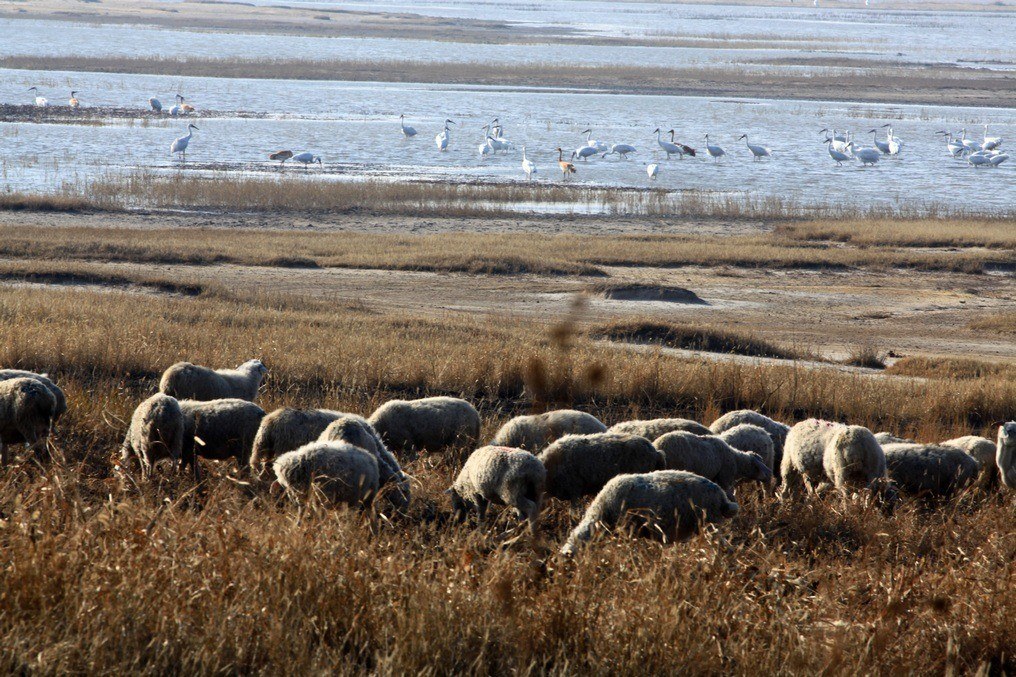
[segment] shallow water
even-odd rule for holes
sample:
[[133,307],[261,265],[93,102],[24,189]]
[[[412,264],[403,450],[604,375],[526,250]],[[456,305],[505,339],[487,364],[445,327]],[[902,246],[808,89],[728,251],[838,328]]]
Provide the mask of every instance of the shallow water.
[[[169,143],[185,132],[187,120],[166,118],[153,121],[111,120],[105,125],[0,123],[0,181],[7,190],[50,190],[112,170],[211,171],[218,175],[277,170],[266,154],[283,147],[322,155],[324,168],[284,167],[287,173],[334,180],[381,179],[522,180],[520,145],[527,144],[541,182],[560,180],[555,147],[574,149],[586,143],[582,130],[592,125],[594,140],[635,145],[638,150],[629,160],[595,158],[578,164],[574,183],[701,190],[763,198],[774,196],[816,205],[938,204],[965,210],[1011,209],[1016,201],[1016,160],[995,169],[977,169],[949,157],[935,130],[968,128],[975,139],[984,133],[978,123],[991,122],[990,133],[1012,139],[1016,131],[1016,116],[1008,110],[753,100],[714,100],[697,97],[632,96],[601,93],[502,90],[490,87],[440,87],[428,85],[187,78],[127,75],[38,73],[0,70],[0,99],[6,100],[37,79],[94,93],[103,105],[138,106],[150,95],[182,90],[199,109],[231,110],[255,108],[273,113],[268,119],[192,118],[198,127],[185,164],[169,158]],[[862,132],[887,121],[905,142],[903,157],[883,160],[874,168],[834,165],[818,131],[823,127],[852,130],[868,146],[872,137]],[[679,140],[701,149],[706,132],[729,153],[721,162],[699,158],[664,160],[652,130],[677,128]],[[480,158],[481,126],[498,115],[516,152]],[[746,132],[751,140],[773,148],[773,160],[755,163],[738,136]],[[448,152],[438,152],[433,141],[446,116],[455,120]],[[403,139],[397,117],[403,111],[420,133],[412,140]],[[660,179],[651,185],[644,169],[648,162],[660,162]]]

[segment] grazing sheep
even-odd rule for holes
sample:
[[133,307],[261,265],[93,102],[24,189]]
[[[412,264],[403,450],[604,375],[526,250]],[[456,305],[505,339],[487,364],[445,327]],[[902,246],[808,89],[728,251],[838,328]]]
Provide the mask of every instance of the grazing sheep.
[[764,428],[751,424],[741,424],[718,434],[719,438],[735,449],[746,452],[753,452],[759,455],[767,467],[774,472],[779,469],[774,466],[775,458],[775,453],[773,440],[771,436]]
[[50,390],[38,380],[30,377],[17,377],[0,382],[0,466],[7,466],[9,462],[8,446],[14,444],[23,444],[35,452],[44,446],[51,430],[57,407],[56,399]]
[[874,436],[876,440],[880,445],[895,444],[916,444],[916,441],[912,439],[899,437],[889,432],[884,431],[875,434]]
[[14,369],[2,369],[0,372],[0,381],[5,381],[10,379],[23,377],[35,379],[44,385],[54,396],[56,403],[56,407],[54,417],[54,423],[66,412],[67,408],[66,398],[64,392],[50,379],[48,374],[41,374],[29,371]]
[[718,484],[733,499],[732,493],[735,485],[744,480],[753,480],[766,483],[772,479],[772,472],[757,453],[738,451],[717,436],[700,436],[682,431],[675,431],[664,435],[653,442],[653,446],[662,453],[668,470],[681,470],[695,473]]
[[698,532],[701,524],[715,522],[735,516],[739,510],[738,504],[730,500],[722,488],[709,480],[690,472],[665,470],[644,474],[626,474],[614,477],[602,489],[587,509],[583,518],[571,533],[561,552],[571,556],[583,542],[588,541],[599,527],[613,528],[626,517],[632,518],[639,527],[637,534],[673,542],[686,539]]
[[262,381],[267,373],[267,369],[261,361],[256,359],[247,361],[235,369],[214,370],[187,362],[181,362],[173,365],[165,371],[160,382],[160,392],[175,397],[180,400],[186,399],[204,401],[235,398],[255,402]]
[[386,447],[376,431],[367,420],[359,416],[350,414],[341,417],[330,423],[317,440],[323,442],[345,442],[366,450],[374,456],[378,464],[379,474],[379,485],[383,490],[390,486],[391,491],[385,491],[383,496],[397,509],[403,510],[408,506],[411,499],[411,491],[409,479],[403,472],[398,460]]
[[283,407],[268,414],[263,418],[253,442],[250,464],[253,471],[259,475],[278,456],[285,452],[294,450],[316,440],[331,422],[346,415],[342,412],[320,409],[299,409]]
[[318,489],[331,505],[365,506],[370,504],[379,487],[379,474],[377,461],[373,455],[359,447],[344,442],[312,442],[294,451],[286,452],[275,459],[273,467],[279,483],[293,499],[306,499],[313,489]]
[[917,496],[942,498],[950,496],[965,488],[976,480],[980,469],[979,463],[963,450],[955,447],[909,443],[883,444],[883,448],[888,475],[902,492]]
[[999,469],[1002,481],[1007,488],[1016,490],[1016,422],[1007,422],[1000,426],[999,430],[996,457],[996,463]]
[[714,421],[709,427],[713,434],[719,434],[740,424],[749,424],[761,427],[771,435],[774,447],[774,471],[780,471],[785,441],[791,427],[753,410],[744,409],[729,412]]
[[462,399],[449,397],[431,397],[411,401],[393,400],[380,406],[368,419],[388,447],[399,452],[423,451],[438,452],[456,444],[475,445],[479,438],[480,426],[480,415],[470,403]]
[[886,460],[882,448],[868,429],[861,426],[847,425],[814,419],[809,419],[795,425],[787,435],[781,469],[785,492],[795,489],[803,482],[811,491],[817,491],[828,483],[845,493],[850,489],[875,489],[890,504],[896,501],[894,490],[887,482]]
[[660,418],[648,420],[635,420],[618,423],[611,427],[608,431],[642,436],[651,441],[671,432],[678,431],[683,431],[699,435],[709,435],[713,434],[709,428],[695,421],[681,418]]
[[540,414],[520,416],[513,418],[503,425],[493,438],[491,445],[523,449],[534,453],[539,452],[558,439],[568,434],[593,434],[607,432],[607,427],[595,417],[587,413],[574,410],[556,410]]
[[490,503],[514,507],[521,518],[527,519],[531,530],[535,533],[547,474],[545,467],[538,458],[528,451],[499,446],[485,446],[475,451],[470,455],[454,483],[449,490],[453,511],[463,520],[470,509],[476,508],[481,522],[485,519],[487,508]]
[[184,418],[184,432],[181,459],[181,469],[191,465],[196,479],[200,479],[200,469],[197,456],[215,460],[236,459],[241,473],[247,471],[253,442],[265,413],[259,406],[246,400],[233,398],[208,401],[182,400],[180,405]]
[[141,465],[143,479],[149,479],[152,469],[159,460],[169,459],[175,464],[181,461],[184,430],[184,416],[179,403],[176,399],[160,393],[145,400],[134,411],[130,425],[121,448],[121,457],[124,467],[128,464],[132,454],[137,457]]
[[597,494],[610,479],[620,474],[649,472],[666,468],[664,458],[649,441],[640,436],[606,432],[592,435],[571,435],[560,438],[544,450],[539,456],[547,471],[547,493],[558,499],[576,504],[582,497]]
[[998,467],[996,463],[996,443],[984,437],[969,435],[941,442],[940,446],[945,446],[959,448],[976,460],[980,468],[979,478],[976,484],[983,489],[993,488],[997,484],[999,477]]

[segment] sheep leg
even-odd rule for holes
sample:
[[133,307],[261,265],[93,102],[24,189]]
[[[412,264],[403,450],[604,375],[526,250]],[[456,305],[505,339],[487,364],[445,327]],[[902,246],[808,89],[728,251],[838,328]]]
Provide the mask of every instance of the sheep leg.
[[483,524],[485,522],[487,510],[490,502],[480,496],[476,496],[475,502],[478,514],[478,526]]

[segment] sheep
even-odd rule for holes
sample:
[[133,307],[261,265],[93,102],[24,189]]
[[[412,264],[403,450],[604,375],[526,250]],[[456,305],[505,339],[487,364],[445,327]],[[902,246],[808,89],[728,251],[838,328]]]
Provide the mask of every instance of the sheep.
[[523,449],[535,453],[539,452],[558,439],[568,434],[593,434],[607,432],[607,427],[595,417],[587,413],[574,410],[556,410],[539,414],[520,416],[513,418],[503,425],[495,435],[490,444],[494,446],[500,446]]
[[1005,423],[999,427],[996,457],[996,463],[1000,471],[1002,482],[1007,488],[1016,490],[1016,421]]
[[693,473],[673,470],[664,470],[643,474],[625,474],[614,477],[602,489],[587,509],[583,518],[571,533],[561,551],[563,555],[570,556],[601,527],[613,528],[626,517],[632,518],[639,527],[637,534],[673,542],[686,539],[698,532],[701,524],[718,522],[723,519],[734,517],[739,511],[739,505],[731,500],[723,489],[711,481]]
[[153,468],[158,461],[169,458],[173,464],[179,463],[182,455],[184,428],[184,416],[179,403],[175,398],[159,393],[143,401],[135,410],[121,448],[121,459],[124,466],[128,464],[132,455],[138,457],[142,470],[142,479],[149,479]]
[[35,452],[44,446],[51,430],[57,407],[56,399],[50,390],[37,379],[29,377],[17,377],[0,381],[0,466],[6,467],[9,462],[8,446],[14,444],[23,444]]
[[635,420],[617,423],[608,430],[614,432],[638,435],[652,441],[670,432],[679,431],[684,431],[698,435],[712,435],[711,429],[695,421],[681,418],[659,418],[648,420]]
[[187,362],[176,363],[167,369],[162,376],[159,388],[161,392],[181,400],[186,399],[204,401],[235,398],[254,402],[257,397],[262,381],[267,373],[267,368],[260,360],[254,359],[246,362],[235,369],[214,370]]
[[375,457],[379,470],[379,486],[383,489],[390,486],[391,490],[384,493],[385,498],[397,509],[402,510],[407,508],[411,499],[411,492],[409,479],[404,473],[397,459],[386,447],[377,432],[366,419],[356,415],[349,414],[332,421],[317,439],[321,442],[345,442],[366,450]]
[[480,427],[480,415],[470,403],[462,399],[442,396],[409,401],[401,400],[392,400],[380,406],[368,419],[388,447],[399,452],[425,451],[436,452],[457,444],[474,446],[479,439]]
[[895,444],[914,444],[917,442],[912,439],[899,437],[889,432],[884,431],[875,434],[874,436],[876,440],[880,445]]
[[779,469],[774,466],[775,456],[773,439],[765,429],[752,424],[740,424],[721,433],[717,436],[735,449],[747,452],[753,452],[759,455],[771,472]]
[[896,502],[896,491],[887,480],[886,460],[882,448],[868,429],[861,426],[847,425],[814,419],[809,419],[795,425],[787,435],[781,467],[785,493],[798,487],[802,482],[812,491],[817,491],[830,484],[845,494],[850,489],[873,489],[889,506]]
[[247,472],[253,442],[265,413],[262,408],[244,399],[230,398],[207,401],[181,400],[180,405],[184,418],[184,432],[181,459],[181,469],[191,465],[196,479],[200,479],[200,469],[197,456],[215,460],[236,459],[241,473]]
[[751,424],[761,427],[771,435],[774,448],[773,470],[778,471],[782,466],[782,460],[785,442],[790,427],[756,411],[744,409],[729,412],[714,421],[709,427],[712,433],[719,434],[740,424]]
[[56,402],[56,407],[54,415],[54,423],[67,411],[67,402],[63,390],[59,387],[50,379],[48,374],[42,374],[29,371],[14,369],[2,369],[0,372],[0,381],[4,381],[22,377],[31,378],[40,382],[53,394]]
[[894,443],[883,446],[888,476],[902,492],[916,496],[935,497],[949,497],[976,481],[981,465],[971,456],[961,449],[950,446],[909,443]]
[[461,522],[471,508],[476,508],[481,523],[485,518],[489,503],[514,507],[521,518],[527,518],[531,532],[535,533],[547,475],[544,465],[536,456],[526,450],[490,445],[476,450],[470,455],[454,483],[447,491],[450,496],[453,509]]
[[546,491],[549,495],[560,500],[569,501],[576,507],[581,497],[597,494],[610,479],[620,474],[650,472],[666,468],[664,458],[649,441],[640,436],[606,432],[592,435],[570,435],[560,438],[544,450],[538,457],[545,466],[547,473]]
[[980,468],[979,478],[977,483],[980,488],[985,489],[993,488],[997,484],[999,476],[998,467],[996,463],[996,443],[986,438],[972,435],[968,435],[941,442],[941,446],[959,448],[976,460]]
[[312,442],[294,451],[286,452],[275,459],[273,467],[278,483],[292,499],[305,499],[314,488],[320,490],[325,499],[332,505],[369,506],[379,488],[379,473],[377,461],[373,455],[357,446],[342,442]]
[[332,421],[347,415],[341,412],[321,409],[299,409],[283,407],[268,414],[263,418],[253,442],[250,464],[253,471],[260,476],[271,461],[282,453],[294,450],[317,439]]
[[682,431],[675,431],[664,435],[654,441],[653,446],[664,456],[667,469],[693,472],[714,482],[726,491],[733,501],[733,487],[743,480],[755,480],[767,484],[772,478],[772,472],[757,453],[738,451],[716,436],[700,436]]

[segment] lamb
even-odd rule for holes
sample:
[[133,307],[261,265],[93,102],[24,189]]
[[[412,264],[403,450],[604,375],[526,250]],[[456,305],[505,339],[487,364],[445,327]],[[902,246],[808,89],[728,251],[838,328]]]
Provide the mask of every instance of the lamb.
[[787,435],[781,468],[785,492],[795,489],[803,482],[811,491],[818,491],[829,483],[845,494],[850,489],[873,489],[890,505],[895,502],[896,492],[887,480],[886,460],[882,448],[868,429],[861,426],[847,425],[814,419],[809,419],[795,425]]
[[320,490],[325,499],[332,505],[369,506],[379,488],[379,473],[377,461],[374,456],[361,448],[344,442],[313,442],[293,451],[287,452],[275,459],[273,467],[279,485],[294,499],[306,499],[314,489]]
[[316,441],[329,424],[346,415],[342,412],[320,409],[299,409],[283,407],[268,414],[263,418],[253,442],[250,464],[255,474],[261,475],[272,460],[283,453],[294,450],[311,442]]
[[980,475],[977,484],[984,489],[993,488],[997,483],[999,474],[996,462],[996,443],[986,438],[972,435],[969,435],[941,442],[940,446],[945,446],[959,448],[976,460],[980,468]]
[[453,509],[460,520],[464,520],[469,509],[476,508],[481,523],[485,518],[489,503],[514,507],[521,518],[527,518],[531,532],[535,533],[547,475],[545,467],[537,457],[525,450],[492,445],[479,448],[470,455],[454,483],[448,490]]
[[4,381],[16,378],[25,377],[35,379],[44,385],[53,395],[56,401],[56,407],[54,417],[54,423],[66,412],[67,408],[66,398],[63,390],[59,387],[50,379],[48,374],[41,374],[29,371],[14,369],[2,369],[0,372],[0,381]]
[[777,471],[781,468],[781,464],[785,442],[790,427],[756,411],[744,409],[728,412],[716,420],[709,426],[712,433],[719,434],[740,424],[749,424],[759,426],[768,432],[772,438],[774,449],[773,469]]
[[772,479],[772,472],[758,454],[740,451],[732,447],[718,437],[710,436],[700,436],[681,431],[675,431],[664,435],[653,442],[654,447],[662,453],[668,470],[680,470],[692,472],[712,481],[724,489],[733,501],[733,490],[736,484],[745,480],[754,480],[766,483]]
[[411,497],[410,480],[404,473],[397,459],[386,447],[377,432],[365,418],[350,414],[341,417],[330,423],[317,440],[323,442],[345,442],[366,450],[374,456],[377,462],[379,471],[379,485],[383,490],[390,487],[391,491],[385,491],[384,496],[396,509],[403,510],[408,507]]
[[597,494],[609,480],[620,474],[650,472],[666,468],[664,458],[649,441],[640,436],[606,432],[592,435],[570,435],[560,438],[544,450],[539,456],[547,471],[546,493],[560,500],[572,502],[573,506],[584,496]]
[[142,469],[142,479],[149,479],[153,468],[158,461],[169,458],[173,464],[180,463],[182,455],[184,428],[184,416],[179,403],[176,399],[160,393],[145,400],[136,408],[121,448],[121,457],[124,467],[128,464],[132,454],[138,458]]
[[648,420],[635,420],[623,422],[614,425],[608,430],[615,432],[638,435],[652,441],[670,432],[683,431],[699,435],[709,435],[713,434],[709,428],[695,421],[681,418],[660,418]]
[[601,527],[613,528],[626,517],[631,517],[639,528],[637,533],[642,536],[661,538],[670,542],[685,540],[698,532],[701,524],[718,522],[735,516],[739,511],[739,505],[731,500],[723,489],[711,481],[693,473],[673,470],[664,470],[645,474],[626,474],[615,477],[606,484],[587,509],[583,518],[571,533],[561,551],[565,555],[571,555]]
[[974,458],[959,448],[946,446],[910,443],[894,443],[883,446],[888,475],[902,492],[916,496],[940,498],[948,497],[962,490],[975,481],[980,470],[980,465]]
[[267,368],[260,360],[254,359],[246,362],[235,369],[214,370],[187,362],[181,362],[173,365],[164,372],[160,382],[160,392],[177,398],[204,401],[235,398],[255,402],[262,381],[267,373]]
[[1004,423],[999,429],[996,457],[996,462],[1000,472],[1002,481],[1007,488],[1016,490],[1016,421]]
[[501,427],[492,440],[491,445],[522,449],[535,453],[539,452],[558,439],[568,434],[593,434],[607,432],[607,427],[595,417],[590,414],[575,410],[556,410],[539,414],[520,416],[511,419]]
[[718,434],[719,438],[735,449],[746,452],[753,452],[759,455],[771,472],[779,469],[774,466],[775,454],[773,439],[765,429],[752,424],[741,424]]
[[253,442],[265,413],[259,406],[247,400],[233,398],[208,401],[181,400],[180,405],[184,418],[184,431],[181,458],[181,469],[191,465],[196,479],[200,479],[200,469],[197,456],[215,460],[236,459],[241,473],[247,471]]
[[29,377],[17,377],[0,381],[0,466],[7,466],[9,462],[8,446],[14,444],[23,444],[36,452],[44,446],[51,430],[57,408],[57,401],[51,391],[39,380]]
[[399,452],[426,451],[437,452],[458,444],[474,446],[479,439],[480,427],[480,415],[470,403],[462,399],[442,396],[425,398],[411,401],[393,400],[381,405],[368,419],[388,447]]

